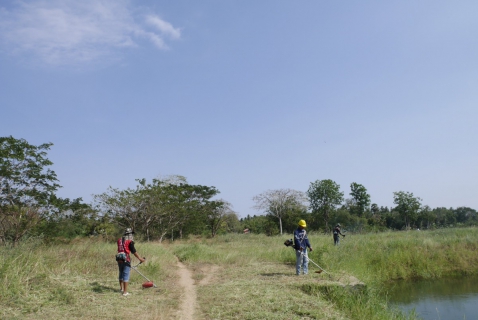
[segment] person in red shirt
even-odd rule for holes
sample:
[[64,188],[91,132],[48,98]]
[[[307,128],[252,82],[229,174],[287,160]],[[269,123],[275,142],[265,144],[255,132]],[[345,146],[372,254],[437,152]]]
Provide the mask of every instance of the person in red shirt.
[[118,239],[117,243],[118,249],[118,253],[116,257],[117,263],[118,261],[119,277],[120,291],[124,297],[130,295],[127,291],[131,268],[131,259],[130,255],[131,253],[143,263],[146,259],[141,258],[135,248],[133,238],[134,230],[133,232],[131,228],[127,228],[122,238]]

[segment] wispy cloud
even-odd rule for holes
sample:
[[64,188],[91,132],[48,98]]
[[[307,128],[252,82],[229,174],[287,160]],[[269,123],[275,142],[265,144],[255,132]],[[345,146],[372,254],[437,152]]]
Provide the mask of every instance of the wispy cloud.
[[169,36],[174,39],[179,39],[181,34],[179,29],[175,28],[169,23],[163,20],[156,16],[152,15],[148,15],[146,18],[146,22],[155,27],[163,34]]
[[181,36],[179,28],[174,28],[172,24],[151,13],[145,15],[135,14],[128,0],[39,0],[18,2],[12,9],[0,8],[0,38],[4,51],[16,54],[32,54],[45,63],[56,65],[85,63],[118,56],[121,48],[135,47],[139,45],[141,39],[147,39],[156,47],[163,50],[168,49],[166,39],[177,40]]

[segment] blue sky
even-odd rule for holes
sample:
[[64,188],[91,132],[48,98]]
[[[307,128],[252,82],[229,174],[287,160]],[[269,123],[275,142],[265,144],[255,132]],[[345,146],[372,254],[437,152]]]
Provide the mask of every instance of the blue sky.
[[49,155],[62,186],[59,196],[72,198],[81,197],[87,202],[110,186],[120,188],[135,187],[135,179],[179,174],[186,177],[189,183],[216,186],[221,192],[220,197],[230,202],[241,217],[260,213],[253,209],[253,196],[270,189],[290,188],[305,191],[314,180],[331,179],[339,183],[347,198],[352,182],[362,183],[379,206],[392,206],[394,191],[412,192],[433,208],[467,206],[478,209],[478,125],[478,1],[420,1],[177,1],[75,0],[19,1],[4,0],[0,4],[0,135],[23,138],[33,144],[54,143]]

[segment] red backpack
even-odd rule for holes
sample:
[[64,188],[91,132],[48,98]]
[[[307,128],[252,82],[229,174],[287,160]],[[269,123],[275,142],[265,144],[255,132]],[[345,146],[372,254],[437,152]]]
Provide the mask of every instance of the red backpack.
[[116,261],[126,262],[130,262],[130,252],[129,245],[132,240],[124,240],[124,238],[120,238],[122,239],[118,239],[117,244],[118,249],[117,250]]

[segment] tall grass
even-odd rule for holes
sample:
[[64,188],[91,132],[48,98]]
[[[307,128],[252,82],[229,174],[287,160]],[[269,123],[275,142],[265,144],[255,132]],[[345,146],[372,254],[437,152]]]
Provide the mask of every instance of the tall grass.
[[319,245],[316,255],[326,268],[333,270],[342,270],[354,274],[368,283],[395,280],[428,279],[478,273],[478,256],[476,252],[478,245],[478,228],[473,228],[430,231],[389,232],[374,234],[369,234],[346,237],[339,247],[334,247],[324,241],[323,237],[312,237]]
[[381,319],[416,319],[417,315],[413,312],[408,315],[405,315],[398,310],[390,308],[379,291],[372,288],[366,287],[358,289],[345,288],[338,286],[328,286],[313,284],[308,284],[303,286],[303,289],[312,296],[323,298],[333,303],[337,308],[341,310],[349,317],[353,319],[364,319],[368,320]]
[[[114,258],[116,244],[93,238],[76,240],[70,243],[45,245],[39,239],[22,242],[16,248],[0,247],[0,319],[122,319],[132,317],[147,319],[176,319],[182,293],[177,274],[177,258],[189,268],[197,281],[198,319],[413,319],[414,315],[407,316],[389,308],[382,287],[385,282],[401,279],[431,279],[454,275],[478,273],[478,228],[427,231],[391,232],[347,236],[339,246],[334,246],[332,237],[310,232],[309,237],[314,249],[308,256],[328,272],[319,274],[313,273],[316,267],[309,263],[310,273],[306,276],[294,276],[295,252],[282,243],[292,235],[276,236],[229,234],[211,239],[193,238],[172,243],[137,243],[138,252],[147,258],[147,263],[140,266],[140,271],[154,281],[158,288],[142,290],[141,285],[145,280],[133,271],[130,286],[132,296],[125,299],[118,293],[117,268]],[[346,276],[355,277],[367,284],[363,290],[351,291],[340,283]],[[209,282],[200,282],[209,277]]]
[[[144,279],[132,272],[130,288],[136,303],[125,308],[118,314],[118,306],[123,306],[124,302],[119,293],[119,286],[117,278],[117,266],[114,257],[116,249],[115,244],[93,239],[81,239],[69,244],[45,245],[38,240],[25,242],[14,248],[0,247],[0,319],[42,319],[79,318],[122,319],[128,315],[132,315],[145,309],[156,310],[145,315],[148,320],[162,308],[161,314],[165,316],[176,309],[179,290],[170,285],[167,280],[176,278],[172,266],[176,264],[176,258],[162,247],[151,244],[137,244],[140,253],[150,258],[147,264],[141,267],[141,272],[151,277],[159,286],[159,290],[140,290]],[[169,297],[158,302],[151,301],[145,304],[141,299],[147,301],[159,297],[160,292],[169,292]]]

